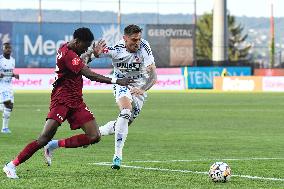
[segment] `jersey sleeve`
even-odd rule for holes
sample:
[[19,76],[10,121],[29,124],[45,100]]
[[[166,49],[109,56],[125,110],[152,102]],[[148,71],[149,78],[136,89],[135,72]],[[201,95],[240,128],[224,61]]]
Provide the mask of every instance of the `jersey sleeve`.
[[152,51],[148,42],[144,40],[144,41],[141,42],[142,48],[141,47],[142,51],[142,54],[144,59],[144,63],[145,67],[149,66],[150,65],[155,64],[154,57],[152,53]]
[[16,63],[14,58],[13,59],[13,63],[12,68],[14,71]]
[[82,68],[83,68],[85,64],[84,65],[83,61],[76,53],[72,52],[69,51],[65,57],[65,64],[68,70],[76,74],[78,74]]
[[0,72],[2,72],[2,69],[3,59],[4,58],[0,57]]

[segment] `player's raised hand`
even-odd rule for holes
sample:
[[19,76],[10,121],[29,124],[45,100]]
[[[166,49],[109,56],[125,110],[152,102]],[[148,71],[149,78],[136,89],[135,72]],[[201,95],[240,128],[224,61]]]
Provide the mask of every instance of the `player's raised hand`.
[[125,78],[121,79],[117,79],[116,83],[119,85],[123,86],[127,86],[133,84],[134,82],[134,80],[129,78]]
[[105,41],[101,39],[102,40],[100,40],[96,43],[93,44],[93,52],[95,57],[99,57],[100,54],[103,53],[104,49],[108,46],[106,46],[106,42]]

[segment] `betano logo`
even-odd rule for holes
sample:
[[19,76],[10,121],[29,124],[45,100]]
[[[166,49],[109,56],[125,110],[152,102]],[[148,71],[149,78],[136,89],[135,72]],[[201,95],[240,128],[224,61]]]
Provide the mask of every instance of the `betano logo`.
[[60,40],[56,41],[48,39],[49,40],[43,40],[43,39],[42,35],[38,35],[34,43],[31,40],[28,35],[24,35],[24,55],[55,55],[56,51],[60,46],[62,44],[65,42],[69,41],[74,37],[67,35],[65,35],[63,40]]
[[232,78],[228,77],[223,79],[223,91],[254,91],[255,89],[255,84],[254,80],[250,79],[248,79]]

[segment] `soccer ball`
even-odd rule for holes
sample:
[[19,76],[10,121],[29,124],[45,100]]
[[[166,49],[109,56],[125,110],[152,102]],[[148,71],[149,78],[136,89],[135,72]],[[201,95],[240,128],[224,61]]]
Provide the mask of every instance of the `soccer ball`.
[[231,170],[228,164],[223,162],[215,162],[210,168],[209,173],[209,177],[212,181],[217,182],[225,182],[229,181],[229,180],[231,176]]

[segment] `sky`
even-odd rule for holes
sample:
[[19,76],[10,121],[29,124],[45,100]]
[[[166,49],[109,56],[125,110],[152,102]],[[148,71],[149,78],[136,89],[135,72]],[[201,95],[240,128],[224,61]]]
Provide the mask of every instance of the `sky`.
[[[153,12],[151,13],[170,14],[181,13],[185,14],[189,13],[190,14],[194,13],[194,0],[120,0],[121,4],[121,13],[132,13]],[[284,7],[284,0],[227,0],[227,7],[231,14],[235,16],[260,17],[270,17],[270,5],[272,1],[274,5],[274,17],[284,17],[284,11],[280,9]],[[118,12],[118,0],[41,0],[42,4],[42,9],[46,9],[77,10],[90,10],[113,11]],[[38,9],[40,0],[0,0],[0,9],[23,9],[27,8],[34,9]],[[198,15],[201,15],[205,12],[209,12],[213,9],[215,0],[196,0],[196,11]]]

